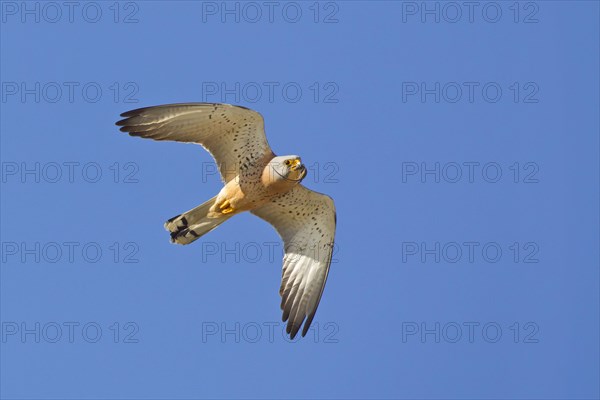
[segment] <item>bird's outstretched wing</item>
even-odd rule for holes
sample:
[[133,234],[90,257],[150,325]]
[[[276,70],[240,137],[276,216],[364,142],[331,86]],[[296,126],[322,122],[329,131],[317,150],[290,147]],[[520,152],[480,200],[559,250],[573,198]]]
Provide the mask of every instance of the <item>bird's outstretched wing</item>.
[[158,140],[166,140],[182,142],[196,143],[201,145],[210,152],[217,164],[223,180],[227,182],[259,160],[272,158],[273,154],[267,141],[264,130],[264,120],[259,113],[243,107],[226,104],[210,103],[182,103],[136,109],[120,115],[125,118],[116,123],[122,132],[127,132],[131,135]]
[[307,319],[301,335],[305,336],[313,320],[323,292],[331,263],[336,225],[336,219],[334,202],[330,197],[310,190],[301,185],[297,185],[290,191],[273,199],[270,203],[251,211],[251,212],[273,225],[284,241],[285,251],[280,292],[282,299],[283,321],[288,321],[287,330],[293,340],[305,319]]

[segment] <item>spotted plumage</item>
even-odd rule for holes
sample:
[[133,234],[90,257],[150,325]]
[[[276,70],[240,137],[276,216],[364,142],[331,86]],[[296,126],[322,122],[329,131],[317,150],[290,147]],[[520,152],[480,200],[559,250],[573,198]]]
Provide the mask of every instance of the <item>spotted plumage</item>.
[[121,130],[135,136],[157,140],[167,140],[200,144],[212,155],[217,164],[224,186],[217,195],[194,209],[169,219],[164,226],[170,232],[172,243],[188,244],[214,229],[231,217],[247,210],[272,224],[284,241],[285,252],[280,290],[283,321],[288,321],[287,331],[293,339],[303,325],[302,336],[306,335],[314,317],[322,295],[330,267],[336,226],[335,206],[333,200],[328,196],[309,190],[300,183],[306,175],[306,169],[298,156],[276,156],[269,147],[264,131],[264,122],[261,114],[244,107],[212,103],[183,103],[137,109],[120,114],[125,118],[117,122]]

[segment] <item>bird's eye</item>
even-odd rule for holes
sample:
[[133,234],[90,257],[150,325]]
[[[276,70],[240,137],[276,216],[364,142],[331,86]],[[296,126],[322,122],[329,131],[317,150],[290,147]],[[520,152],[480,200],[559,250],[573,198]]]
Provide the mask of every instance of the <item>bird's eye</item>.
[[287,166],[291,165],[291,161],[289,160],[285,160],[285,165]]

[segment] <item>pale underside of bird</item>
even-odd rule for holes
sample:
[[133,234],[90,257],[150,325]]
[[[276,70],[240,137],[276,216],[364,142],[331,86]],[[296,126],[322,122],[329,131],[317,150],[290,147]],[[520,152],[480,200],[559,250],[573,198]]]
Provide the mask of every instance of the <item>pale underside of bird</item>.
[[331,262],[336,224],[335,205],[330,197],[306,188],[300,183],[306,175],[306,169],[298,156],[275,156],[266,139],[263,117],[259,113],[244,107],[211,103],[183,103],[142,108],[122,113],[124,118],[116,123],[121,131],[144,138],[200,144],[214,157],[225,186],[216,196],[191,210],[170,219],[165,223],[165,227],[171,234],[171,241],[180,244],[189,244],[235,215],[247,210],[273,225],[283,240],[285,252],[280,290],[283,321],[288,321],[286,329],[293,340],[305,320],[302,336],[306,334],[312,322],[324,290]]

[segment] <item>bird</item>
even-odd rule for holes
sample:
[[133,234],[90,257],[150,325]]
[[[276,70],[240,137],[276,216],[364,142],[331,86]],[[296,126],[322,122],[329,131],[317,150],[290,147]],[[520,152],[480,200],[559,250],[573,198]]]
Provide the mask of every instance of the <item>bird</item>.
[[282,321],[287,322],[286,331],[293,341],[303,324],[302,337],[308,332],[320,302],[328,276],[332,258],[337,220],[334,201],[331,197],[311,190],[301,184],[308,172],[299,155],[276,156],[268,144],[264,127],[264,119],[260,113],[242,106],[219,103],[179,103],[146,107],[124,112],[116,125],[128,135],[162,141],[172,141],[199,144],[211,154],[217,165],[224,185],[217,195],[198,206],[166,221],[164,226],[170,233],[172,243],[187,245],[206,234],[237,214],[248,211],[271,224],[284,242],[284,252],[280,290]]

